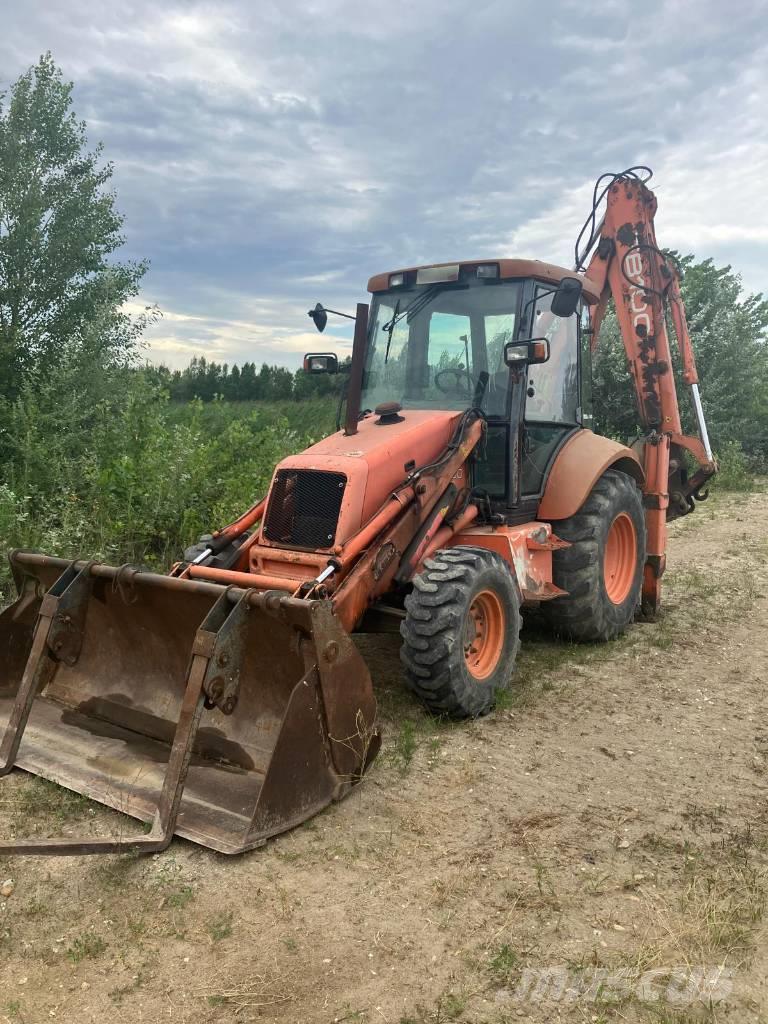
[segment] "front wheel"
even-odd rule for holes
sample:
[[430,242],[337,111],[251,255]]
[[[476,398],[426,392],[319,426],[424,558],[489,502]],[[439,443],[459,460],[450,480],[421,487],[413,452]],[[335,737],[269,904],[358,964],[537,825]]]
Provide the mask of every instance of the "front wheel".
[[574,516],[552,524],[554,532],[571,545],[553,552],[553,581],[568,594],[542,604],[542,613],[556,632],[571,639],[583,641],[608,641],[622,634],[633,620],[640,603],[643,572],[646,554],[646,528],[641,494],[635,482],[628,475],[616,470],[608,470],[598,481],[586,501]]
[[406,617],[401,626],[402,643],[401,654],[407,685],[433,713],[454,718],[477,717],[491,711],[497,691],[509,687],[518,650],[521,624],[520,605],[516,584],[505,562],[494,552],[479,547],[457,546],[439,551],[425,562],[424,571],[413,579],[413,592],[405,599]]

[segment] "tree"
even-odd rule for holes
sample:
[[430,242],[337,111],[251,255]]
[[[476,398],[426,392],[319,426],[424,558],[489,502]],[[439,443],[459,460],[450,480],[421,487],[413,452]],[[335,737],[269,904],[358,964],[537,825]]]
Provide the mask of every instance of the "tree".
[[276,366],[271,368],[271,397],[275,400],[287,400],[291,399],[293,390],[293,376],[290,371],[283,367]]
[[227,384],[226,397],[230,400],[238,400],[240,396],[240,370],[237,364],[234,364],[231,370]]
[[[702,401],[714,449],[737,441],[751,457],[766,459],[768,448],[768,303],[761,295],[743,295],[740,276],[728,266],[719,268],[709,259],[696,263],[693,256],[672,255],[681,269],[681,286],[701,384]],[[610,308],[603,325],[594,370],[594,391],[596,426],[599,431],[625,440],[638,433],[636,405],[615,315]],[[688,388],[677,379],[684,430],[693,431],[694,422],[687,395]],[[675,362],[675,340],[670,327],[670,338]]]
[[113,171],[111,163],[101,163],[102,145],[88,151],[85,125],[72,111],[72,90],[48,52],[12,85],[9,93],[0,93],[0,380],[4,397],[13,399],[32,373],[47,376],[75,351],[92,364],[117,366],[128,361],[147,317],[133,318],[123,310],[124,302],[137,294],[140,281],[147,268],[146,262],[120,262],[112,257],[124,242],[121,232],[123,218],[115,209],[115,196],[108,188]]
[[240,369],[240,386],[239,399],[246,401],[253,400],[259,397],[256,377],[255,364],[251,362],[245,362]]
[[[728,266],[718,269],[710,258],[696,264],[690,255],[679,261],[683,271],[683,293],[701,381],[701,389],[709,427],[716,446],[732,440],[738,441],[749,455],[767,457],[768,452],[768,302],[759,294],[743,295],[741,278]],[[690,427],[692,420],[686,403],[685,416]]]

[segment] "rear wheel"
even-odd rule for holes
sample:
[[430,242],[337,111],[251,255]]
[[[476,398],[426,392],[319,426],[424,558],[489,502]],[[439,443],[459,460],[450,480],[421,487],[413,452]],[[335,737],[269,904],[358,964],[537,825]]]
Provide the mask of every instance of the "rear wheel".
[[632,621],[639,606],[646,549],[646,530],[641,494],[635,482],[628,475],[616,470],[608,470],[598,481],[586,502],[574,516],[552,524],[555,534],[571,546],[553,552],[553,580],[557,586],[568,592],[567,596],[543,603],[542,612],[556,632],[575,640],[607,641],[623,633]]
[[401,626],[403,641],[401,656],[408,686],[433,713],[459,718],[481,716],[492,709],[497,690],[509,687],[518,650],[521,622],[518,593],[515,582],[504,560],[495,553],[479,547],[458,546],[440,551],[426,561],[424,571],[413,580],[413,592],[405,599],[406,617]]

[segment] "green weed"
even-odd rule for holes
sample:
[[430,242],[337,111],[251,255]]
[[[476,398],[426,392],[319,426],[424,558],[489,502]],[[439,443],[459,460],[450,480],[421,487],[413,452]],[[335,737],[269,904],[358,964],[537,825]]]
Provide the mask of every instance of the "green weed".
[[85,797],[44,779],[30,776],[16,792],[14,800],[14,811],[17,818],[26,821],[33,819],[45,819],[58,825],[78,819],[97,806]]
[[175,909],[183,909],[194,899],[195,893],[192,887],[188,885],[185,885],[180,888],[167,894],[164,901],[166,905]]
[[498,947],[488,963],[488,968],[491,974],[499,981],[507,984],[520,967],[520,958],[518,954],[509,944],[505,943]]
[[206,929],[213,942],[219,942],[231,936],[232,930],[233,915],[232,911],[223,911],[214,916],[207,924]]
[[407,1014],[400,1017],[399,1024],[446,1024],[461,1017],[466,1009],[466,997],[451,991],[439,997],[432,1011],[419,1004],[413,1014]]
[[108,993],[112,1001],[117,1004],[121,1003],[125,997],[134,993],[140,989],[144,983],[144,977],[141,970],[132,980],[129,984],[113,989]]
[[438,1012],[443,1014],[445,1019],[450,1020],[454,1020],[460,1017],[463,1013],[466,1007],[466,998],[460,994],[449,992],[441,997],[438,1003]]
[[407,719],[401,722],[399,729],[387,751],[389,761],[399,772],[404,777],[410,769],[414,756],[419,745],[419,740],[416,727],[412,720]]
[[91,932],[84,932],[74,940],[65,953],[71,961],[76,964],[86,959],[97,959],[107,948],[107,943],[99,936]]
[[110,889],[120,889],[125,886],[129,875],[142,864],[143,858],[137,850],[125,853],[100,858],[93,871],[93,876],[96,883]]

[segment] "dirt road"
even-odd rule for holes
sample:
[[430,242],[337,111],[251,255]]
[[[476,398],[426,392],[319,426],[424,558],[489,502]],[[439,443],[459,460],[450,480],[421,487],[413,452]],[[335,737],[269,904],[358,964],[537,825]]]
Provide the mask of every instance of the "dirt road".
[[[396,637],[360,642],[371,660],[385,727],[385,752],[356,795],[296,831],[249,855],[231,860],[179,840],[158,857],[0,861],[0,879],[13,878],[14,893],[0,901],[0,1022],[240,1022],[435,1024],[453,1020],[484,1024],[518,1021],[768,1021],[768,937],[763,921],[768,881],[768,707],[768,494],[721,497],[673,528],[664,615],[656,624],[637,624],[624,639],[604,647],[568,647],[526,626],[518,676],[509,705],[476,723],[445,726],[428,719],[400,689]],[[113,829],[117,817],[18,772],[0,786],[1,831]]]

